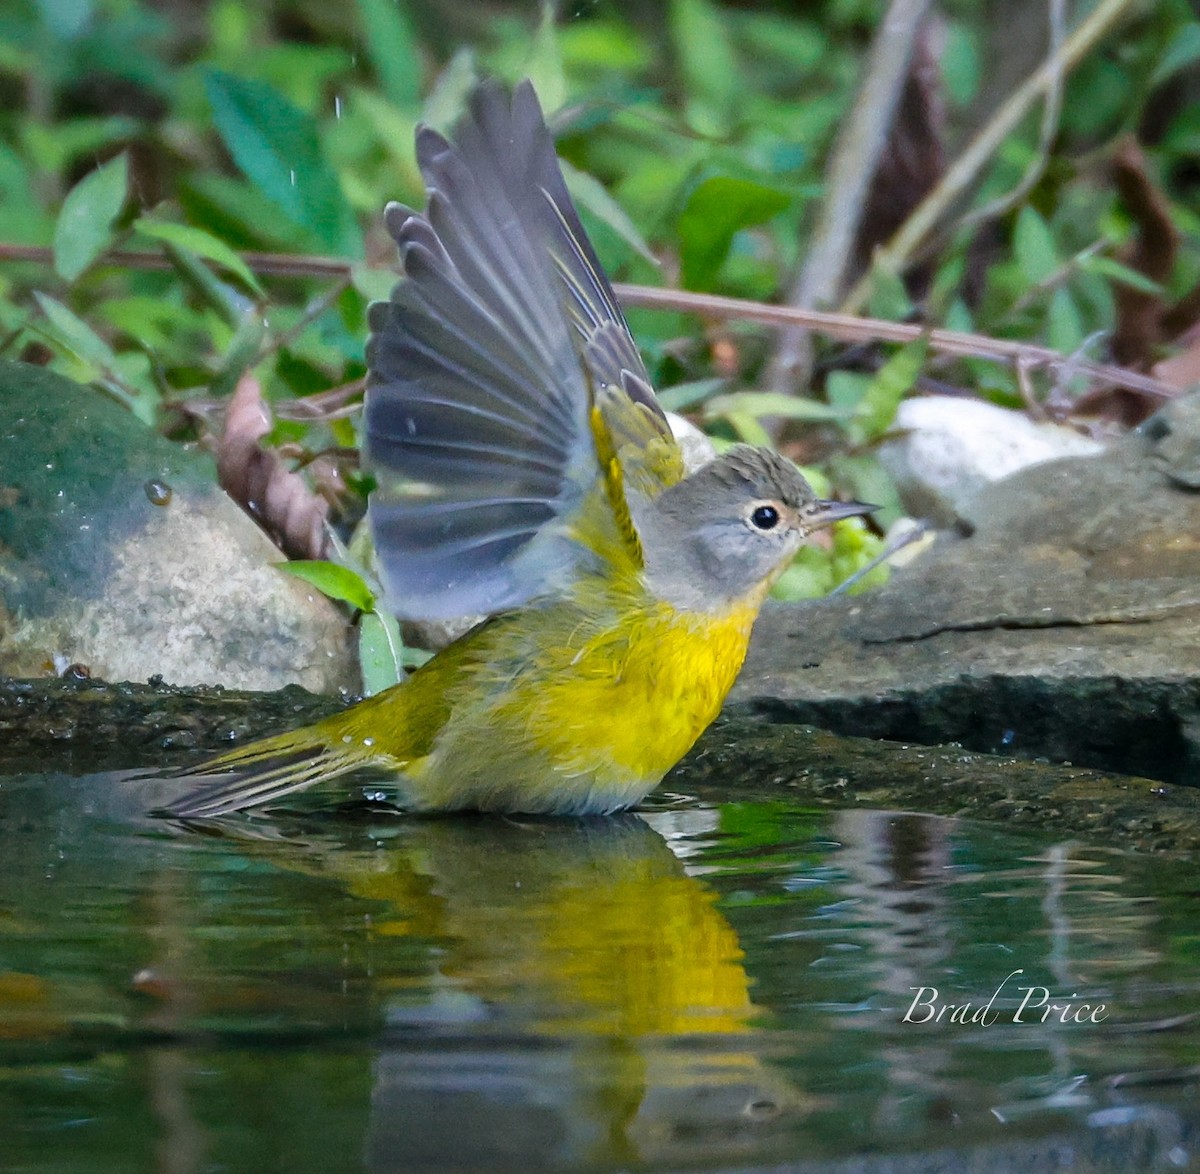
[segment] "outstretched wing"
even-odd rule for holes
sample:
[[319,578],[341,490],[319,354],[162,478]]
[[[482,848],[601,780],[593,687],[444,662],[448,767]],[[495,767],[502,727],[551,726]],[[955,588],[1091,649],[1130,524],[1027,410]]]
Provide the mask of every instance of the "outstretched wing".
[[[623,504],[605,489],[611,465],[598,457],[595,438],[597,393],[619,407],[601,411],[619,450],[629,439],[674,445],[626,322],[569,198],[534,91],[527,81],[510,92],[487,81],[476,88],[451,142],[427,127],[417,133],[417,156],[429,193],[424,214],[392,204],[386,222],[398,245],[405,276],[388,301],[371,306],[365,454],[378,483],[370,505],[376,551],[392,605],[406,617],[437,618],[503,610],[561,587],[604,551],[578,541],[572,525],[587,502],[618,510]],[[613,542],[623,543],[627,518],[615,518]],[[637,557],[629,547],[613,557]]]

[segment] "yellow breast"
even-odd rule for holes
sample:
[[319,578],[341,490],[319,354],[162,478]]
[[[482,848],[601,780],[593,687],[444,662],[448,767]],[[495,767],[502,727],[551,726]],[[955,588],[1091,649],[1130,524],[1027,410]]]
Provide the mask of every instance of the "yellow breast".
[[577,666],[581,671],[575,682],[561,681],[549,699],[547,716],[551,729],[569,729],[575,746],[602,746],[616,768],[632,775],[661,776],[689,750],[699,735],[716,716],[743,663],[755,611],[744,609],[717,617],[682,613],[663,605],[637,618],[622,635],[587,650]]
[[746,599],[718,613],[679,611],[639,589],[615,592],[606,584],[603,598],[571,598],[510,614],[477,631],[447,670],[454,678],[440,681],[423,670],[401,692],[436,692],[443,722],[420,759],[405,752],[408,801],[427,809],[463,808],[580,814],[612,811],[639,802],[686,753],[716,716],[742,664],[761,598]]
[[576,778],[580,788],[592,787],[599,805],[602,791],[625,796],[623,805],[638,801],[691,747],[699,735],[715,718],[743,662],[758,603],[742,605],[718,615],[679,612],[658,601],[629,611],[615,626],[593,634],[575,648],[569,660],[523,684],[536,687],[536,695],[517,689],[503,705],[501,724],[523,728],[534,760],[530,764],[536,773],[538,760],[551,768],[557,788]]

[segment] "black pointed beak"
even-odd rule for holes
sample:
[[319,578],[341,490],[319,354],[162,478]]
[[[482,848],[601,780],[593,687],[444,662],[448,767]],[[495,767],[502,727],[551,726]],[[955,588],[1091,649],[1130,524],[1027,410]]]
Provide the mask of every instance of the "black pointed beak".
[[819,500],[815,503],[817,508],[809,519],[814,528],[826,527],[846,518],[866,515],[880,508],[878,505],[856,502],[841,502],[829,500]]

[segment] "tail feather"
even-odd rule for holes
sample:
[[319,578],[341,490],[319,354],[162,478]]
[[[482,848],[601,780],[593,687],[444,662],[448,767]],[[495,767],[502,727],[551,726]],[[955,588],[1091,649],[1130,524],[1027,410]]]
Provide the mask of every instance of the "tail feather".
[[185,768],[168,777],[190,780],[213,780],[196,787],[162,809],[164,815],[180,818],[211,817],[269,803],[307,787],[339,777],[359,768],[371,765],[374,759],[350,753],[317,741],[297,743],[295,733],[266,739],[207,761],[196,767]]

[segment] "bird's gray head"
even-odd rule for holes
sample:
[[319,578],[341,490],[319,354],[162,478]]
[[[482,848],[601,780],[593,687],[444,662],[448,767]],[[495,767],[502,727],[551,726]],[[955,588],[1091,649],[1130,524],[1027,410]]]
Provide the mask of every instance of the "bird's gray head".
[[854,502],[841,503],[819,499],[794,464],[768,449],[738,444],[646,503],[630,503],[644,549],[647,584],[655,594],[677,607],[700,611],[716,610],[765,589],[783,571],[809,534],[842,518],[868,513],[873,507]]

